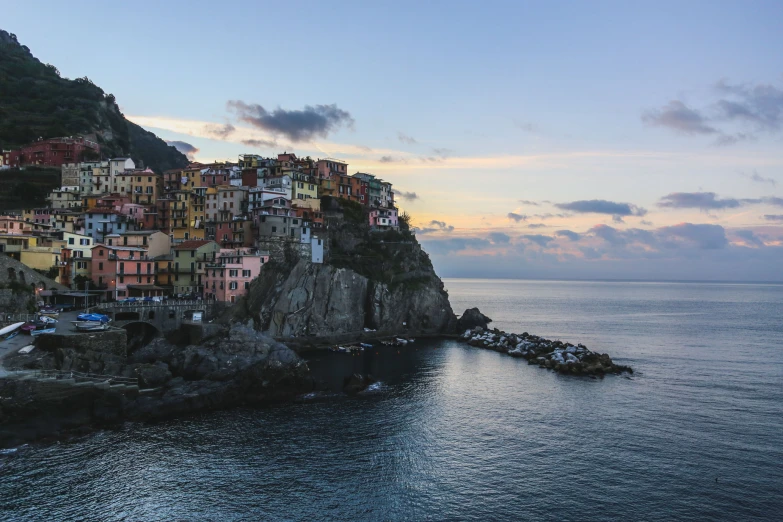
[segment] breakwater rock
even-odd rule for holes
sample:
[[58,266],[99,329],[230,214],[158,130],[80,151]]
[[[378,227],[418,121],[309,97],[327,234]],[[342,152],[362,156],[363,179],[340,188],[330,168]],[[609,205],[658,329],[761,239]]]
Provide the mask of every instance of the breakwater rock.
[[553,341],[525,332],[521,334],[510,334],[497,329],[489,330],[479,326],[466,330],[459,338],[472,346],[489,349],[527,360],[529,364],[536,364],[540,367],[550,369],[566,375],[589,376],[601,376],[608,374],[634,373],[631,367],[615,364],[607,354],[601,354],[590,350],[581,344],[574,345],[560,341]]

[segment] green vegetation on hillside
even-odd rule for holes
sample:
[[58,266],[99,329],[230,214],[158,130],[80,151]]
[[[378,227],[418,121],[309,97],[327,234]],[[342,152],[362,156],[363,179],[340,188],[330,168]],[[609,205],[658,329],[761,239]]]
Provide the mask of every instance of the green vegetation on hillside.
[[434,274],[432,265],[428,255],[421,248],[414,235],[409,228],[409,216],[405,215],[401,216],[399,230],[375,231],[370,229],[367,209],[355,202],[324,196],[321,200],[323,212],[342,213],[342,218],[339,223],[330,222],[328,229],[329,233],[330,249],[329,264],[337,267],[350,269],[372,280],[385,283],[393,287],[400,285],[413,288],[422,283],[428,281]]
[[24,209],[47,206],[46,196],[54,189],[60,187],[61,174],[60,169],[35,167],[28,167],[23,170],[11,169],[0,170],[0,211]]
[[19,44],[14,36],[0,29],[0,148],[11,149],[41,138],[80,135],[93,139],[101,145],[104,158],[112,156],[129,156],[139,163],[159,171],[184,167],[189,163],[185,156],[153,134],[126,120],[116,104],[114,96],[106,93],[86,77],[73,80],[62,78],[55,66],[42,63],[32,55],[27,47]]

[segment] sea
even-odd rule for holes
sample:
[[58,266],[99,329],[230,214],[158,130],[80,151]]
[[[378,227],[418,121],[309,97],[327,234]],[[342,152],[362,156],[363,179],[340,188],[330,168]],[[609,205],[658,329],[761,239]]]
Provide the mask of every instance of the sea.
[[[0,519],[17,521],[223,520],[429,520],[506,521],[783,520],[783,286],[765,284],[525,281],[449,279],[445,281],[455,312],[477,306],[503,330],[584,344],[634,369],[633,375],[598,379],[564,376],[495,352],[473,348],[452,340],[419,340],[404,348],[378,347],[359,355],[324,353],[308,356],[312,371],[328,388],[287,404],[198,414],[154,424],[132,424],[58,442],[34,443],[0,453]],[[379,381],[355,397],[339,393],[343,377],[355,372],[370,373]]]

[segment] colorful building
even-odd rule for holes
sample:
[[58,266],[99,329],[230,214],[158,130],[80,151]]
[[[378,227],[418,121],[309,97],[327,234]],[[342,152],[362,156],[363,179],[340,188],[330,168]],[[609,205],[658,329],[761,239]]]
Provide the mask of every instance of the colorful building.
[[386,209],[378,208],[376,209],[372,209],[369,213],[369,223],[372,228],[381,230],[390,229],[398,229],[398,213],[396,208]]
[[76,163],[100,157],[100,147],[97,143],[81,137],[60,137],[62,138],[43,139],[26,145],[17,150],[4,152],[4,163],[11,167],[19,167],[27,165],[36,165],[58,167],[62,167],[63,164]]
[[135,296],[158,295],[162,293],[154,289],[155,271],[155,262],[147,256],[146,248],[123,246],[110,246],[102,244],[98,244],[92,247],[91,272],[91,279],[96,288],[104,290],[104,298],[111,300],[121,299],[131,296],[131,291]]
[[270,256],[265,253],[260,253],[250,248],[239,248],[237,249],[220,249],[210,262],[205,263],[204,286],[204,298],[225,302],[234,303],[248,292],[251,281],[258,276],[264,263],[268,262]]
[[213,259],[215,253],[219,251],[219,247],[216,242],[207,240],[189,240],[176,245],[172,249],[172,293],[176,296],[191,294],[203,295],[205,263]]

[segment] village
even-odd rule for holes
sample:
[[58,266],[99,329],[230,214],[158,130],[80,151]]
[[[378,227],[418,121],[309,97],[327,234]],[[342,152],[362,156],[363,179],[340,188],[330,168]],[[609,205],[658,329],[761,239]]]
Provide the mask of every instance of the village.
[[323,263],[329,254],[325,215],[321,206],[324,195],[354,202],[362,207],[372,230],[398,229],[398,216],[392,184],[368,173],[348,174],[348,164],[342,160],[302,158],[288,151],[271,158],[253,154],[240,155],[237,162],[191,163],[186,168],[157,173],[147,168],[138,168],[132,158],[101,159],[100,145],[82,137],[65,137],[37,141],[17,150],[2,152],[2,169],[42,166],[61,169],[61,185],[47,196],[48,205],[0,214],[0,251],[73,290],[87,293],[95,302],[174,298],[202,299],[233,303],[245,294],[266,263],[292,251],[312,263]]

